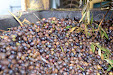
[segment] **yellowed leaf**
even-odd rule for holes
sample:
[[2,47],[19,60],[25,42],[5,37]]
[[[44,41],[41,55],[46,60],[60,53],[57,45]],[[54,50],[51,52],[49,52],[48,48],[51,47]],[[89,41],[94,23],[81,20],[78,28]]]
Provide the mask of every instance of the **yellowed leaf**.
[[86,14],[86,12],[85,12],[79,22],[80,23],[84,18]]
[[73,27],[69,32],[73,32],[76,28],[77,27]]
[[104,56],[105,55],[101,54],[101,59],[104,60]]

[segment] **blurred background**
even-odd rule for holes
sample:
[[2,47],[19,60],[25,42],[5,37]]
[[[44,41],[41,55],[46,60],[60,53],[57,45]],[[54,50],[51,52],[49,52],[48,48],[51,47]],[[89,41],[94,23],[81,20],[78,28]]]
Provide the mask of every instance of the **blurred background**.
[[0,0],[0,15],[6,15],[10,13],[7,11],[15,12],[21,10],[21,0]]
[[[67,8],[75,8],[79,9],[83,7],[85,4],[86,3],[88,3],[85,1],[88,1],[89,0],[4,0],[0,0],[0,15],[6,15],[10,13],[7,11],[15,12],[19,11],[23,10],[21,11],[25,11],[32,10],[30,11],[35,10],[47,10],[52,9]],[[98,8],[98,9],[102,7],[108,7],[110,3],[110,1],[113,1],[113,0],[90,0],[89,1],[91,1],[90,4],[90,8]]]

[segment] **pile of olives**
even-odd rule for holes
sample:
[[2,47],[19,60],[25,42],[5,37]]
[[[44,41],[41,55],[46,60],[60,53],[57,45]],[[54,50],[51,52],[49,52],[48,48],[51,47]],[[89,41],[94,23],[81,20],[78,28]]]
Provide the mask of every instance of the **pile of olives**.
[[[44,18],[36,23],[34,24],[25,24],[22,26],[14,27],[13,26],[9,32],[5,32],[0,35],[0,75],[108,75],[113,75],[113,67],[108,73],[107,70],[110,64],[106,62],[107,61],[101,59],[101,58],[98,54],[98,49],[97,47],[94,53],[91,50],[90,43],[93,42],[100,42],[100,44],[104,44],[104,46],[110,50],[111,54],[109,57],[113,60],[113,26],[112,28],[113,23],[113,19],[111,19],[102,23],[102,27],[106,27],[107,24],[107,32],[109,39],[103,38],[105,39],[101,39],[100,34],[97,36],[92,40],[94,33],[91,34],[91,36],[86,36],[83,32],[79,32],[75,30],[74,31],[69,33],[70,30],[75,26],[84,28],[84,24],[82,23],[78,23],[78,19],[71,20],[73,19],[68,18],[64,18],[60,19],[53,17],[51,18],[47,18],[49,19]],[[96,28],[95,24],[97,23],[97,22],[92,25]]]

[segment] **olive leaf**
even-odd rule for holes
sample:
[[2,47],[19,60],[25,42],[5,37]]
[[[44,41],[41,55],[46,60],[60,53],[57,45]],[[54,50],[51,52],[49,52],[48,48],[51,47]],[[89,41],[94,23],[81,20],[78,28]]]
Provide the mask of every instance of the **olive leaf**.
[[107,58],[107,54],[105,52],[103,55],[106,60]]
[[67,26],[66,29],[70,28],[72,26]]
[[113,63],[113,60],[110,61]]
[[108,71],[109,71],[113,68],[112,67],[110,64],[107,70]]
[[93,15],[92,13],[91,20],[91,25],[93,22]]
[[103,32],[101,30],[99,31],[100,33],[101,38],[105,37],[104,36]]
[[89,32],[87,33],[90,37],[91,36]]
[[99,43],[93,43],[91,44],[91,48],[94,52],[95,50],[94,51],[95,47],[98,47],[99,48],[98,53],[101,57],[101,50],[105,52],[105,54],[103,54],[104,58],[109,58],[110,53],[111,54],[109,50],[105,48],[100,46]]
[[85,25],[85,31],[86,37],[88,34],[88,32],[87,25]]
[[95,30],[93,26],[92,29],[93,34]]
[[107,59],[103,59],[106,60],[113,68],[113,60]]
[[101,49],[99,47],[98,54],[101,58]]
[[64,52],[63,48],[61,47],[62,52]]
[[55,23],[55,21],[51,21],[51,23]]
[[77,27],[73,27],[69,32],[73,32]]
[[101,54],[101,59],[104,60],[104,54]]
[[91,48],[94,54],[95,50],[95,47],[92,43],[91,46]]
[[103,47],[101,47],[102,50],[107,52],[107,53],[111,54],[109,50]]
[[82,67],[78,66],[83,72],[84,70]]
[[100,27],[100,28],[102,31],[105,37],[108,39],[108,35],[107,34],[104,30],[104,29]]

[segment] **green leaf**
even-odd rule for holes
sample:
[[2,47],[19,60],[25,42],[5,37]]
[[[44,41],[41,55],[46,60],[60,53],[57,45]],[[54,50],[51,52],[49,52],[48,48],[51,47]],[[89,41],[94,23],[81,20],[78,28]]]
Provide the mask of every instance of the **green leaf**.
[[95,50],[95,47],[92,43],[91,46],[91,48],[94,54]]
[[107,53],[111,54],[109,50],[103,47],[101,47],[102,50],[107,52]]
[[91,25],[93,22],[93,13],[91,19]]
[[99,31],[100,33],[101,38],[103,38],[103,34],[104,35],[102,31],[101,30]]
[[101,46],[98,44],[96,44],[97,47],[101,49]]
[[105,54],[107,53],[103,54],[105,59],[107,58],[107,54]]
[[110,61],[113,63],[113,60]]
[[51,21],[51,23],[55,23],[55,21]]
[[112,63],[113,60],[107,59],[103,59],[105,60],[111,65],[113,65],[113,61]]
[[110,64],[107,70],[108,71],[109,71],[113,68],[112,67]]
[[78,66],[80,69],[84,71],[84,69],[82,67]]
[[98,25],[95,26],[98,28]]
[[61,47],[62,52],[64,52],[63,48]]
[[104,36],[108,39],[108,36],[106,32],[104,32]]
[[90,36],[91,36],[89,32],[86,33]]
[[94,31],[94,26],[92,29],[92,30],[94,34],[95,29]]
[[101,29],[103,32],[105,37],[108,39],[108,35],[107,34],[102,27]]
[[66,29],[70,28],[72,26],[67,26]]

